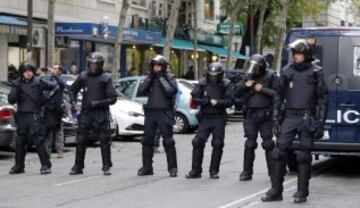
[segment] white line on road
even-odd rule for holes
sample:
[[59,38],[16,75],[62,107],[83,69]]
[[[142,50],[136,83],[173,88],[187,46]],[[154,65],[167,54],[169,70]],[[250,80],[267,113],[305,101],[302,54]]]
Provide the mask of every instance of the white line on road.
[[[264,189],[260,191],[245,197],[239,199],[224,205],[217,208],[228,208],[241,203],[250,199],[256,197],[265,193],[269,190],[269,188],[265,188],[267,189]],[[285,186],[286,185],[296,181],[297,179],[298,178],[295,178],[285,181],[283,185]]]
[[93,176],[79,179],[75,180],[73,180],[62,183],[54,184],[57,186],[63,186],[65,185],[77,183],[90,180],[91,179],[93,179],[101,176],[103,175],[95,175],[97,176]]

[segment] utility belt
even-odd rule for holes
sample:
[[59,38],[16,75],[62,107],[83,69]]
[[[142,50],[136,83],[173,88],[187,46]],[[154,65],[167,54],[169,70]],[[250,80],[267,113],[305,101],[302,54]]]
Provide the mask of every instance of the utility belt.
[[311,110],[307,109],[286,109],[285,111],[286,115],[299,116],[312,116],[312,114]]
[[226,113],[203,113],[199,112],[196,116],[197,116],[198,120],[201,120],[205,118],[207,119],[218,118],[225,118],[227,116]]
[[37,116],[41,115],[41,112],[17,112],[16,114],[19,116],[33,116],[31,115]]
[[144,108],[145,113],[152,112],[166,112],[173,111],[169,108]]

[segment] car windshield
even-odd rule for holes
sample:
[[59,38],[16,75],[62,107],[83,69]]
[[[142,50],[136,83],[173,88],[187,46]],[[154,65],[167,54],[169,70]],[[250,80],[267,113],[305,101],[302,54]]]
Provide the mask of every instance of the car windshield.
[[8,95],[10,92],[11,88],[4,83],[5,82],[0,82],[0,105],[3,105],[8,104],[7,99]]
[[191,91],[194,89],[195,85],[191,83],[184,80],[180,80],[179,83],[183,85],[183,86]]

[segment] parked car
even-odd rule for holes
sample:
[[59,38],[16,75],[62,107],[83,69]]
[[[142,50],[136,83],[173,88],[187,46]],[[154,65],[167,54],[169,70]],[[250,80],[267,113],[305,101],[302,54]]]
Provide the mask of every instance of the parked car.
[[[194,87],[194,85],[184,79],[177,79],[179,91],[177,95],[176,108],[176,115],[175,117],[176,123],[173,128],[175,133],[186,133],[198,126],[198,121],[196,115],[199,109],[191,100],[191,94],[190,96],[191,91]],[[139,103],[144,104],[147,102],[147,97],[139,96],[138,91],[139,86],[144,82],[145,76],[135,76],[123,78],[118,80],[115,84],[116,89],[130,99]]]
[[5,82],[0,82],[0,147],[7,147],[5,148],[11,147],[16,136],[16,131],[15,118],[14,118],[16,110],[15,106],[9,104],[7,100],[7,97],[11,89],[11,88],[4,83]]

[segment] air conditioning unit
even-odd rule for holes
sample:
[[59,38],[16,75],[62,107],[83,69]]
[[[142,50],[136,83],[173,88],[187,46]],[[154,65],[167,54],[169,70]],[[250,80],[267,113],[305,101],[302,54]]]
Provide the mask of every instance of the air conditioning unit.
[[43,33],[45,33],[44,29],[40,28],[34,28],[32,34],[32,43],[34,48],[44,48],[46,44],[45,42],[46,42],[45,34]]

